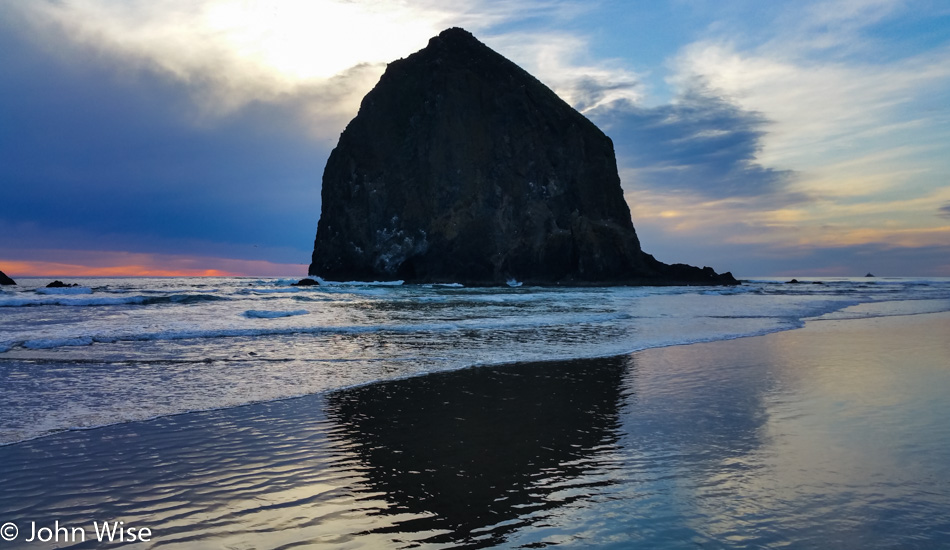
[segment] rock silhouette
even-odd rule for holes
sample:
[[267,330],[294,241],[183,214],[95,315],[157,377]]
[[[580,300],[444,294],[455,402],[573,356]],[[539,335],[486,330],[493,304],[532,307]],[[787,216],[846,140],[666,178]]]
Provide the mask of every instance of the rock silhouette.
[[0,285],[16,285],[16,282],[11,278],[5,274],[1,271],[0,272]]
[[358,115],[349,123],[328,159],[323,178],[322,207],[309,274],[331,280],[404,280],[411,283],[458,282],[470,285],[498,285],[514,279],[528,284],[737,284],[730,274],[717,275],[711,268],[664,264],[642,252],[620,184],[612,142],[602,131],[535,78],[461,29],[452,28],[431,39],[425,49],[390,64],[375,88],[364,97]]
[[54,281],[46,285],[46,288],[69,288],[81,286],[77,283],[71,283],[67,284],[59,280],[54,280]]

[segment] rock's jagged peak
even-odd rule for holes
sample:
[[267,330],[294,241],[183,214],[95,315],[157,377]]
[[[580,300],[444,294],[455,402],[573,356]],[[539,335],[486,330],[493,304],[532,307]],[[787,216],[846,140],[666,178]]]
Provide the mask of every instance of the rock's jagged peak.
[[[420,54],[447,57],[474,53],[491,54],[504,58],[480,41],[470,32],[460,27],[452,27],[431,38],[425,48],[411,55],[416,57]],[[393,63],[398,63],[403,60],[398,60]]]
[[448,49],[479,48],[488,48],[484,44],[479,41],[472,33],[460,27],[451,27],[443,31],[429,40],[428,47],[444,47]]
[[329,159],[323,176],[322,209],[309,273],[330,280],[370,280],[403,279],[409,282],[461,282],[467,284],[503,284],[511,279],[537,284],[670,284],[678,282],[725,285],[735,280],[682,264],[667,266],[641,251],[619,180],[612,142],[604,133],[537,79],[460,28],[449,28],[431,39],[424,49],[390,64],[378,83],[363,99],[358,115],[347,125]]
[[[529,87],[533,93],[543,95],[545,100],[559,103],[563,106],[564,112],[574,115],[578,121],[601,133],[600,129],[572,107],[545,84],[518,65],[481,42],[470,32],[460,27],[452,27],[431,38],[426,47],[408,56],[391,62],[381,79],[381,83],[392,78],[401,78],[405,72],[423,71],[443,75],[474,74],[501,87],[508,83]],[[441,81],[430,79],[429,84],[448,83],[452,78],[448,78]]]

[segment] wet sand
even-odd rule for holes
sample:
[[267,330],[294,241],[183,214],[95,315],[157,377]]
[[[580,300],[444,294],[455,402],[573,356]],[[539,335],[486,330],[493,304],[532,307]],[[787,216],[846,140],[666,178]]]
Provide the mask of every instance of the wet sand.
[[[151,540],[123,546],[129,548],[288,548],[312,546],[339,548],[547,547],[752,548],[939,548],[950,542],[950,313],[809,323],[804,329],[751,338],[650,350],[615,358],[484,367],[388,382],[302,398],[60,434],[0,448],[0,523],[13,522],[19,531],[16,541],[0,543],[5,548],[99,547],[93,522],[122,521],[124,527],[149,528]],[[53,528],[55,523],[84,530],[86,541],[26,542],[34,526]]]

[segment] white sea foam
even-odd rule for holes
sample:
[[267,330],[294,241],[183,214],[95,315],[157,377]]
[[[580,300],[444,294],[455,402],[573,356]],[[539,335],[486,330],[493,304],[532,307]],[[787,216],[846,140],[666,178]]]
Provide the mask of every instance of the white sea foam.
[[400,286],[404,285],[404,280],[384,281],[374,281],[370,282],[364,281],[328,281],[316,276],[315,279],[321,286],[394,286]]
[[141,304],[151,299],[145,296],[127,296],[123,297],[101,296],[86,298],[75,298],[66,296],[62,297],[49,297],[19,296],[21,297],[4,298],[0,298],[0,307],[16,307],[39,306],[57,305],[62,306],[89,306],[108,305]]
[[304,315],[310,313],[306,310],[278,311],[268,310],[248,310],[244,312],[244,317],[251,318],[270,319]]
[[238,291],[242,294],[276,294],[295,293],[300,291],[307,287],[289,287],[285,288],[251,288]]
[[[328,390],[376,381],[478,365],[615,355],[653,347],[735,338],[797,328],[807,319],[846,319],[884,315],[901,315],[950,310],[950,280],[892,281],[825,280],[823,285],[787,285],[782,281],[765,280],[738,287],[491,288],[433,285],[339,283],[307,288],[290,287],[290,279],[114,279],[97,281],[89,295],[40,295],[27,288],[3,289],[0,305],[1,368],[15,369],[20,359],[28,361],[29,377],[10,376],[0,388],[0,402],[19,405],[11,420],[18,426],[13,439],[79,426],[87,426]],[[132,408],[120,388],[152,386],[159,390],[140,394]],[[53,410],[50,423],[32,421]],[[33,388],[49,388],[49,393],[31,394]],[[98,308],[29,306],[89,306]],[[77,407],[62,407],[66,400]]]
[[[548,327],[592,325],[633,318],[628,313],[579,314],[567,317],[559,316],[539,316],[524,318],[484,318],[437,323],[356,325],[336,326],[329,325],[307,326],[303,325],[259,327],[233,327],[214,329],[189,329],[131,333],[119,331],[79,334],[27,340],[19,344],[11,344],[29,349],[46,349],[90,345],[94,343],[111,343],[145,341],[167,341],[193,339],[207,339],[261,337],[300,334],[349,335],[379,333],[408,334],[425,334],[432,335],[462,331],[517,330],[528,331]],[[243,315],[248,318],[280,318],[308,314],[307,310],[281,311],[249,310]]]

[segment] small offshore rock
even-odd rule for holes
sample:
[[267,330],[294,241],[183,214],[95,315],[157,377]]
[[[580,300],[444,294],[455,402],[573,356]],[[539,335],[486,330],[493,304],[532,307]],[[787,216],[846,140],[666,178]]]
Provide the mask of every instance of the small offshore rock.
[[46,285],[46,288],[68,288],[81,286],[77,283],[73,283],[69,284],[63,282],[59,280],[54,280],[54,281]]
[[295,283],[292,283],[291,286],[318,286],[319,282],[311,278],[304,278]]

